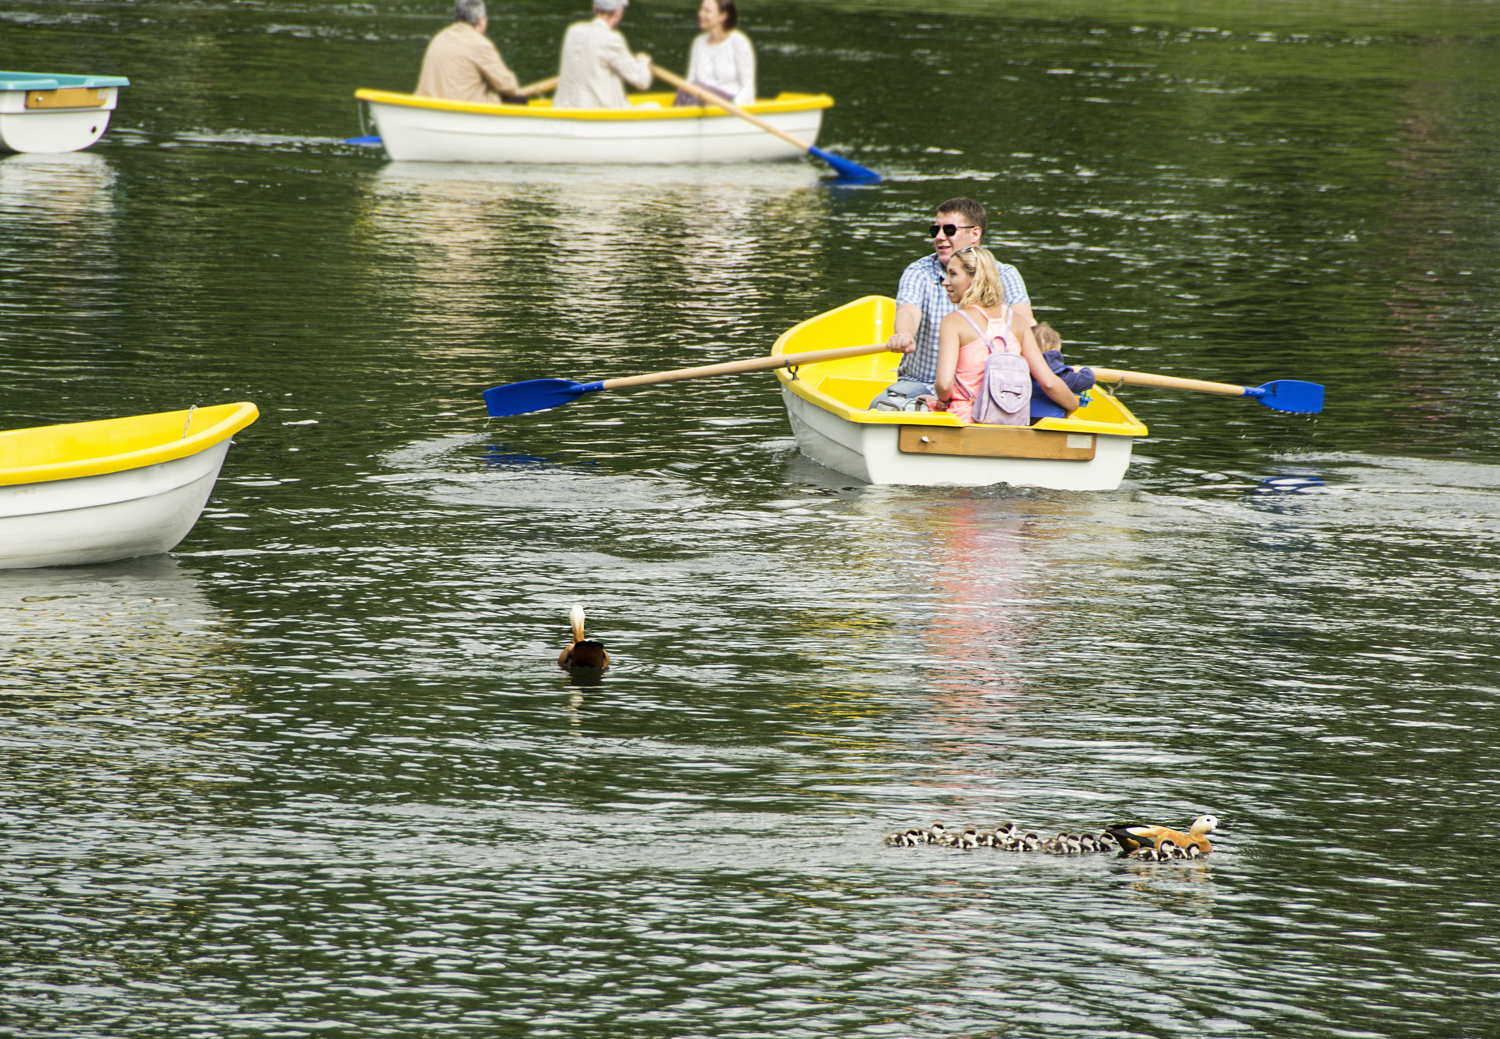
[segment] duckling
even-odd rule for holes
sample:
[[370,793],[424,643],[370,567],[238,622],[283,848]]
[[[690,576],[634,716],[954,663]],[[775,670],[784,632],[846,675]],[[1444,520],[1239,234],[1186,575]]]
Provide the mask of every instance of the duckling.
[[1129,852],[1122,853],[1122,857],[1130,857],[1135,858],[1140,861],[1151,861],[1149,862],[1161,861],[1163,857],[1154,846],[1148,845],[1143,845]]
[[1043,842],[1042,850],[1046,853],[1064,855],[1069,853],[1069,835],[1065,832],[1059,832],[1055,837],[1051,837]]
[[569,670],[578,669],[587,669],[601,672],[609,667],[610,657],[601,642],[584,639],[585,613],[581,604],[575,604],[569,613],[573,643],[558,656],[558,667]]
[[1159,848],[1163,841],[1172,841],[1184,848],[1191,844],[1197,845],[1201,854],[1207,855],[1212,849],[1206,835],[1217,827],[1218,821],[1214,815],[1206,815],[1195,818],[1187,834],[1164,826],[1151,826],[1140,824],[1117,824],[1106,829],[1121,845],[1122,857],[1135,849],[1149,845]]
[[1085,854],[1098,852],[1100,849],[1098,841],[1093,835],[1085,833],[1080,836],[1079,841],[1079,848],[1080,852]]
[[1197,859],[1203,854],[1195,843],[1187,846],[1183,851],[1182,857],[1188,859]]
[[955,845],[966,850],[970,850],[979,847],[978,831],[977,827],[969,826],[960,834],[955,838]]
[[1042,842],[1038,835],[1034,832],[1027,832],[1021,839],[1021,850],[1029,852],[1038,851],[1042,849]]
[[948,836],[946,829],[941,821],[935,821],[932,825],[927,834],[927,842],[930,843],[942,844]]

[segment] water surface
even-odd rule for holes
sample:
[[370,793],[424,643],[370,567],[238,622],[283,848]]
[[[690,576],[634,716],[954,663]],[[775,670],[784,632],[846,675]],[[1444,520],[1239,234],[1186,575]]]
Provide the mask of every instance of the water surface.
[[[887,176],[874,190],[832,186],[819,166],[588,170],[395,164],[341,141],[360,132],[354,88],[409,89],[444,4],[0,3],[0,65],[131,76],[106,139],[78,156],[0,158],[0,406],[10,427],[252,399],[263,417],[238,437],[204,519],[170,557],[1,574],[0,1019],[14,1036],[241,1035],[1488,1036],[1496,1016],[1497,912],[1492,886],[1500,472],[1497,400],[1496,19],[1489,5],[1021,5],[765,4],[745,11],[766,91],[823,89],[835,96],[820,143]],[[756,355],[793,323],[866,293],[890,294],[940,199],[976,196],[995,212],[990,236],[1079,361],[1245,383],[1303,377],[1329,387],[1321,417],[1284,416],[1251,403],[1135,389],[1126,399],[1151,429],[1117,493],[864,487],[799,457],[770,375],[617,392],[513,421],[485,419],[481,390],[528,377],[603,378]],[[883,846],[888,830],[939,820],[1078,830],[1133,818],[1182,824],[1206,811],[1223,821],[1209,860],[1168,864]],[[492,6],[492,33],[524,80],[550,75],[568,12],[529,0]],[[687,52],[694,4],[633,4],[624,29],[670,68]],[[571,680],[553,664],[576,600],[617,664],[597,685]]]

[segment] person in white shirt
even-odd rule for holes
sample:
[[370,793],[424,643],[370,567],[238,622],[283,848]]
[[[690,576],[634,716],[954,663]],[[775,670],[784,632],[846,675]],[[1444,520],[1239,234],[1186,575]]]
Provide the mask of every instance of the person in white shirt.
[[648,88],[653,80],[650,54],[642,53],[631,56],[624,36],[616,29],[624,15],[629,0],[593,0],[594,20],[572,24],[564,35],[557,90],[554,95],[553,108],[629,108],[622,80],[641,90]]
[[[737,29],[738,16],[735,0],[703,0],[698,12],[699,27],[704,30],[691,45],[687,79],[714,92],[739,105],[752,104],[756,98],[756,71],[753,47],[747,37]],[[684,92],[679,92],[675,105],[702,105],[703,101]]]

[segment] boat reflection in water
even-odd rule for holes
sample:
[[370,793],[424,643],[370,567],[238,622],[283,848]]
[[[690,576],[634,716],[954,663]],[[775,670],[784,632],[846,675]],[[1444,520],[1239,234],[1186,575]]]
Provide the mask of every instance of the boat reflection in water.
[[191,688],[224,688],[226,618],[203,594],[197,573],[169,556],[154,556],[95,566],[0,571],[0,630],[4,630],[8,657],[0,688],[35,696],[77,698],[98,695],[126,696],[146,693],[168,699]]
[[724,360],[743,356],[744,344],[723,347],[723,327],[756,322],[785,303],[786,288],[780,281],[769,286],[764,272],[806,262],[808,243],[826,237],[831,221],[830,197],[809,164],[750,164],[711,166],[548,166],[392,163],[372,174],[363,213],[354,227],[372,253],[410,256],[399,272],[372,265],[364,276],[380,279],[379,293],[401,300],[417,335],[402,346],[428,358],[483,358],[486,386],[497,381],[496,356],[536,351],[552,357],[565,349],[581,370],[602,371],[590,363],[640,355],[639,311],[642,301],[661,297],[663,282],[682,286],[681,297],[696,299],[691,322],[673,335],[674,358]]
[[55,226],[77,223],[80,219],[112,214],[115,198],[110,191],[116,180],[115,173],[107,159],[97,153],[74,152],[57,154],[15,154],[0,159],[0,225],[24,221],[33,226],[39,220]]

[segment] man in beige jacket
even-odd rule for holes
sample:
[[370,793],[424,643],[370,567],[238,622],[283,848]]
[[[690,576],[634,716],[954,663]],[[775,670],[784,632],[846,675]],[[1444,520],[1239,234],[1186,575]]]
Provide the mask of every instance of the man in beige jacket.
[[558,86],[554,96],[554,108],[625,108],[629,105],[621,80],[640,90],[648,89],[653,79],[650,55],[643,53],[631,56],[624,37],[617,29],[629,0],[593,0],[594,17],[592,21],[575,23],[567,29],[563,42]]
[[522,94],[518,79],[504,63],[495,45],[485,34],[488,22],[484,0],[456,0],[453,24],[437,34],[427,46],[415,95],[467,102],[498,104],[509,98],[519,98]]

